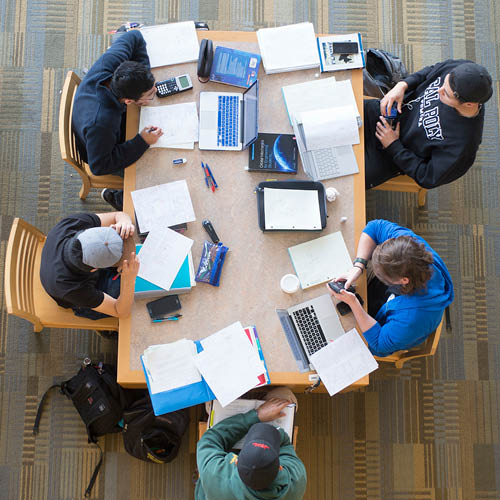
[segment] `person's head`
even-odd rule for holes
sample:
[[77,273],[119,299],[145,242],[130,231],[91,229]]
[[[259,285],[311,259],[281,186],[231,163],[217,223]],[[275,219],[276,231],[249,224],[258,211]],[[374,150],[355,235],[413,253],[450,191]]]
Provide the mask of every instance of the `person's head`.
[[67,242],[64,253],[66,262],[81,271],[91,272],[96,269],[111,267],[117,264],[121,260],[123,249],[123,240],[115,230],[111,227],[96,227],[87,229],[76,234],[71,240]]
[[389,239],[376,247],[372,255],[372,267],[375,274],[380,280],[387,285],[400,285],[402,294],[408,294],[424,288],[431,277],[433,273],[432,265],[433,261],[433,255],[424,245],[415,238],[410,236],[400,236],[400,237]]
[[450,71],[446,76],[442,86],[439,90],[440,98],[442,102],[455,108],[469,108],[473,109],[486,102],[491,98],[493,92],[492,83],[492,78],[485,67],[472,62],[468,62],[459,65]]
[[146,105],[151,103],[156,93],[155,80],[149,68],[137,62],[131,61],[125,61],[118,66],[114,73],[110,83],[110,89],[116,97],[126,104],[135,103],[139,105]]
[[243,483],[252,489],[257,490],[262,490],[267,488],[274,480],[278,473],[280,465],[279,460],[281,436],[279,431],[272,425],[265,423],[256,423],[249,430],[243,446],[238,456],[237,468],[239,476]]

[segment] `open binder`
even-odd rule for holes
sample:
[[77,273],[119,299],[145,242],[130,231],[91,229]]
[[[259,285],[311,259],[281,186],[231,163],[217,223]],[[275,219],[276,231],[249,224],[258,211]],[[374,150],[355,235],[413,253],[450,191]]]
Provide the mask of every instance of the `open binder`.
[[[327,219],[326,196],[324,187],[322,183],[318,182],[303,180],[288,180],[286,181],[265,181],[260,183],[256,188],[259,227],[263,231],[303,231],[321,231],[326,227]],[[307,200],[315,205],[314,207],[318,212],[318,218],[316,223],[311,223],[308,227],[302,226],[296,226],[292,217],[286,217],[286,213],[281,215],[280,220],[281,224],[274,226],[266,222],[266,211],[269,216],[269,210],[266,210],[266,193],[268,189],[285,190],[290,190],[296,192],[309,192],[304,194],[308,195],[311,191],[316,193],[316,196],[308,197]],[[298,207],[300,212],[304,211],[304,207]]]

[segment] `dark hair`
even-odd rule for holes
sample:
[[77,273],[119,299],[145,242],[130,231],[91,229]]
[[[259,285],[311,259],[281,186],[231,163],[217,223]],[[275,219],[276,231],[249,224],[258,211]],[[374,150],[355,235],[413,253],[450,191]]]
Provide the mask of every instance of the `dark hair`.
[[131,61],[125,61],[118,66],[113,75],[111,82],[110,87],[114,95],[118,98],[137,100],[154,86],[155,80],[149,68],[137,62]]
[[434,259],[432,253],[428,250],[424,244],[419,242],[416,238],[409,236],[402,236],[390,239],[377,246],[374,251],[372,257],[372,262],[373,270],[378,277],[382,278],[386,277],[395,281],[405,277],[409,279],[408,284],[402,286],[401,290],[403,294],[408,294],[425,287],[433,273],[432,264]]

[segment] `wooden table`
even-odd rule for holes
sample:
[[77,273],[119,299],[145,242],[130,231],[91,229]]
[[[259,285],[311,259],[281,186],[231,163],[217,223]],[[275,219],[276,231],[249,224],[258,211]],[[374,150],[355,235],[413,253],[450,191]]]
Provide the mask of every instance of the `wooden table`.
[[[145,380],[139,358],[146,347],[153,344],[171,342],[180,338],[201,339],[238,320],[245,326],[256,325],[268,367],[272,384],[289,386],[298,391],[311,384],[310,373],[300,374],[275,311],[276,307],[283,309],[327,292],[322,285],[290,295],[282,292],[279,285],[282,275],[295,272],[286,249],[291,246],[341,229],[352,258],[361,232],[365,225],[364,150],[362,130],[360,130],[361,143],[354,147],[360,173],[324,182],[325,187],[335,186],[341,194],[338,200],[328,204],[328,225],[321,233],[301,232],[263,233],[258,229],[255,186],[267,178],[266,174],[246,172],[244,168],[248,161],[248,151],[239,152],[199,151],[196,144],[194,150],[179,150],[150,148],[138,162],[125,170],[124,187],[124,210],[133,217],[134,212],[130,194],[132,190],[182,179],[187,180],[197,220],[188,224],[186,235],[194,240],[192,252],[195,269],[200,259],[202,244],[207,236],[200,223],[204,219],[211,219],[221,240],[231,249],[223,269],[219,289],[200,282],[187,294],[181,295],[183,317],[179,321],[152,324],[147,313],[144,300],[136,300],[130,318],[120,320],[118,354],[118,382],[125,387],[145,387]],[[292,133],[281,92],[281,86],[319,78],[335,76],[338,80],[351,78],[359,110],[362,116],[362,70],[319,74],[319,69],[266,75],[261,64],[259,76],[259,132]],[[214,83],[200,84],[196,76],[196,62],[154,69],[157,80],[185,73],[191,74],[194,89],[163,100],[155,99],[153,106],[198,101],[199,91],[237,91],[237,88]],[[255,32],[209,32],[198,32],[199,38],[208,38],[234,48],[258,52]],[[208,161],[220,188],[214,194],[206,188],[200,161]],[[127,119],[127,137],[133,137],[138,131],[139,109],[134,105],[129,107]],[[346,330],[354,326],[354,319],[352,313],[341,319]],[[369,380],[368,375],[347,389],[351,390],[368,385]],[[172,158],[187,157],[187,165],[173,167]],[[358,289],[366,297],[365,282],[361,282]],[[292,178],[306,179],[300,167],[300,173]],[[287,180],[293,176],[273,175]],[[348,217],[346,223],[339,222],[342,216]]]

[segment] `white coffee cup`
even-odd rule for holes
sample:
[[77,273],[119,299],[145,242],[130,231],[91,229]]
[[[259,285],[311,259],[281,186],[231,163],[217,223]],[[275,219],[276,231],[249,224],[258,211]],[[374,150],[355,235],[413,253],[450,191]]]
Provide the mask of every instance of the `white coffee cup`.
[[294,293],[298,290],[300,286],[300,282],[297,276],[293,274],[287,274],[282,277],[280,282],[280,286],[283,292],[288,293]]

